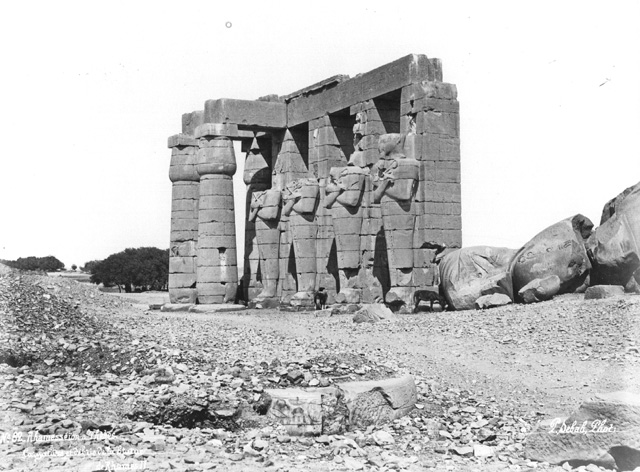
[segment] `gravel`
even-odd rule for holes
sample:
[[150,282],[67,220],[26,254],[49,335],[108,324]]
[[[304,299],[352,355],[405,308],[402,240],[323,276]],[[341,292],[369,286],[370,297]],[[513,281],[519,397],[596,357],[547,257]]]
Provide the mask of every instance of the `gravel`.
[[[185,314],[143,310],[121,298],[98,291],[96,287],[68,280],[6,271],[0,275],[0,400],[4,414],[0,423],[0,470],[106,470],[127,464],[151,470],[367,470],[565,470],[558,466],[530,462],[523,456],[523,441],[549,409],[568,409],[593,390],[618,386],[604,377],[585,388],[585,375],[617,366],[625,372],[638,370],[640,296],[584,302],[581,296],[564,296],[552,301],[528,306],[508,306],[482,311],[398,315],[398,320],[354,325],[351,314],[330,316],[331,311],[300,313],[248,310],[231,314]],[[409,372],[416,378],[419,404],[411,414],[388,425],[317,437],[292,437],[266,417],[264,389],[324,385],[345,381],[380,379]],[[616,378],[637,387],[635,376]]]

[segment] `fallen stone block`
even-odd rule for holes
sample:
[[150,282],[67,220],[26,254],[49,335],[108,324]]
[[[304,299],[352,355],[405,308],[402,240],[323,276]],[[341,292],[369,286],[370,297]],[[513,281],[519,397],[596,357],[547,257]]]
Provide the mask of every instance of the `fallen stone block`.
[[513,303],[510,297],[504,294],[498,293],[488,295],[484,295],[480,297],[475,301],[475,305],[476,309],[486,309],[501,306]]
[[610,298],[619,296],[623,296],[625,292],[624,287],[617,285],[596,285],[594,286],[588,287],[585,293],[585,299],[597,299]]
[[640,395],[628,392],[613,392],[615,393],[599,394],[593,399],[582,404],[579,409],[566,419],[558,418],[544,422],[525,440],[525,454],[529,459],[557,464],[567,462],[571,465],[580,465],[593,464],[620,470],[632,470],[640,466]]
[[301,389],[267,389],[264,393],[272,399],[267,413],[269,417],[283,425],[291,435],[306,435],[339,434],[354,428],[364,428],[388,423],[409,413],[415,406],[417,396],[415,383],[412,376],[406,375],[399,378],[381,380],[343,383],[332,387]]
[[353,321],[356,323],[362,323],[366,322],[373,323],[382,320],[396,320],[397,317],[389,308],[382,304],[367,304],[362,306],[363,307],[354,314]]
[[246,307],[243,305],[229,304],[201,304],[191,306],[188,311],[192,313],[218,313],[239,311],[246,310]]

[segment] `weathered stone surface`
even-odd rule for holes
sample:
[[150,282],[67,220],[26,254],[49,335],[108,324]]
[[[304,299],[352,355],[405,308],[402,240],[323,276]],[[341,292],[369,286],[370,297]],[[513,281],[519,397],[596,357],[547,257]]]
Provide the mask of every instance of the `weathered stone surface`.
[[544,293],[550,295],[573,292],[583,285],[591,267],[585,248],[585,241],[590,237],[593,226],[590,220],[579,214],[563,220],[547,228],[538,234],[520,249],[514,258],[511,268],[514,292],[518,293],[524,287],[536,279],[545,279],[553,275],[558,276],[560,281],[555,293],[548,292],[552,286],[546,283]]
[[451,252],[442,258],[439,269],[443,292],[451,306],[457,310],[474,309],[475,301],[482,296],[497,293],[503,294],[513,300],[513,291],[509,265],[517,251],[512,249],[483,246],[477,246],[460,249]]
[[607,285],[626,285],[634,274],[640,267],[640,183],[639,183],[623,192],[611,202],[607,203],[603,212],[603,220],[608,214],[609,216],[595,231],[587,243],[593,266],[591,273],[591,283]]
[[611,285],[597,285],[588,287],[585,293],[585,299],[596,299],[609,298],[619,296],[623,296],[625,291],[623,286]]
[[512,303],[512,299],[507,295],[500,293],[495,293],[488,295],[484,295],[475,300],[475,309],[486,309],[495,307],[502,306]]
[[332,113],[350,106],[357,102],[361,102],[398,89],[413,82],[424,80],[442,80],[441,75],[426,56],[411,54],[386,65],[348,80],[343,81],[320,94],[314,94],[298,96],[289,100],[287,104],[287,126],[291,127],[303,123],[327,113]]
[[585,402],[568,419],[558,418],[542,423],[526,440],[525,451],[528,458],[539,461],[544,461],[554,464],[561,464],[565,462],[573,462],[599,464],[612,468],[612,458],[619,470],[632,470],[640,466],[640,396],[626,391],[597,395],[593,400]]
[[356,323],[362,323],[366,322],[373,323],[382,320],[394,320],[398,318],[392,311],[383,304],[364,304],[361,309],[354,314],[353,321]]
[[268,389],[264,392],[271,397],[268,415],[286,428],[290,435],[304,435],[340,434],[353,428],[364,428],[368,426],[388,423],[409,413],[415,406],[417,398],[415,382],[409,374],[403,377],[383,380],[341,383],[334,387],[299,389]]

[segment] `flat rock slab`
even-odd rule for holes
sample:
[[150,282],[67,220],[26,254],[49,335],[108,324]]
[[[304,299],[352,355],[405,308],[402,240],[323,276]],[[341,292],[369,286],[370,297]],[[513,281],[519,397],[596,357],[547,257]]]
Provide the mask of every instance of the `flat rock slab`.
[[528,458],[553,464],[572,463],[604,465],[608,468],[616,467],[620,470],[633,470],[640,465],[640,395],[627,392],[616,392],[605,394],[599,394],[592,400],[584,403],[568,418],[557,418],[543,422],[526,440],[525,451]]
[[475,305],[476,309],[485,309],[507,305],[512,303],[511,298],[507,295],[500,293],[496,293],[489,295],[484,295],[480,297],[475,301]]
[[194,313],[218,313],[240,311],[245,310],[248,308],[244,305],[228,304],[202,304],[200,305],[192,305],[188,310],[189,312]]
[[291,435],[306,435],[339,434],[354,428],[364,428],[368,426],[388,423],[409,413],[415,406],[417,396],[415,383],[412,376],[406,375],[402,377],[380,380],[342,383],[332,387],[316,388],[269,389],[264,392],[272,398],[268,412],[268,416],[283,425]]
[[620,296],[624,296],[624,287],[617,285],[597,285],[588,287],[585,293],[585,299],[597,299],[610,298]]
[[185,304],[167,303],[162,306],[161,311],[164,312],[176,312],[189,311],[190,308],[196,306],[193,304]]

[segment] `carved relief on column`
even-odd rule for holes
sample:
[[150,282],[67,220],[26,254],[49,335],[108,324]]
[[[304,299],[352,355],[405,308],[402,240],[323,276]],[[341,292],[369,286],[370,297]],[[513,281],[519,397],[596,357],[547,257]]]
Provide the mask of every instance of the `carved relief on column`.
[[196,161],[197,141],[191,135],[179,134],[169,137],[168,146],[172,151],[169,175],[172,185],[171,229],[170,238],[169,281],[169,295],[171,303],[195,303],[197,297],[196,284],[196,249],[198,234],[198,215],[199,177],[196,168]]
[[379,147],[380,159],[372,169],[372,177],[375,188],[373,194],[373,200],[380,203],[388,256],[389,271],[391,287],[385,298],[386,303],[404,303],[410,307],[412,301],[412,276],[414,264],[413,236],[415,224],[416,212],[414,198],[419,175],[419,162],[414,159],[409,159],[403,154],[404,140],[404,134],[387,134],[380,136]]
[[199,147],[197,155],[197,170],[200,177],[199,212],[197,262],[197,285],[199,302],[205,304],[216,304],[232,302],[236,295],[238,284],[234,202],[232,177],[236,170],[236,161],[232,142],[227,136],[233,133],[230,125],[206,123],[196,129]]

